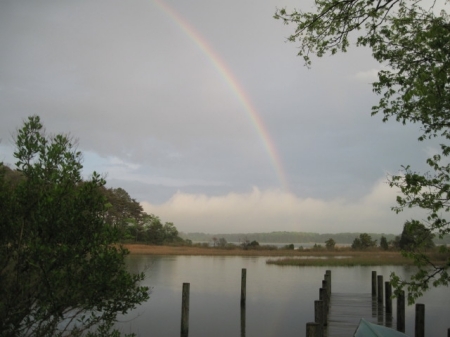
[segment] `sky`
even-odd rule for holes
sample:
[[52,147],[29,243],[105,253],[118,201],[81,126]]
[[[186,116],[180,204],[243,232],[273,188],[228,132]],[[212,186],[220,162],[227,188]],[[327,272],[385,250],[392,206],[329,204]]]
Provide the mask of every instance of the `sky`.
[[173,222],[180,232],[237,233],[292,231],[327,233],[350,232],[401,233],[405,219],[424,216],[414,211],[395,214],[391,209],[399,192],[386,184],[389,175],[398,173],[402,165],[410,165],[418,171],[427,171],[426,158],[438,148],[437,142],[417,142],[421,129],[416,125],[403,125],[394,121],[383,123],[381,115],[371,116],[371,107],[378,102],[371,85],[382,66],[374,61],[369,50],[353,47],[346,53],[314,59],[310,70],[297,55],[299,44],[286,41],[295,28],[272,18],[277,8],[313,10],[313,2],[304,0],[132,0],[128,1],[106,0],[39,0],[35,1],[1,0],[0,6],[0,161],[13,165],[14,133],[28,116],[38,114],[49,133],[68,133],[78,140],[78,148],[83,154],[84,176],[88,177],[95,170],[106,177],[108,187],[122,187],[141,204],[146,212],[159,216],[163,222]]

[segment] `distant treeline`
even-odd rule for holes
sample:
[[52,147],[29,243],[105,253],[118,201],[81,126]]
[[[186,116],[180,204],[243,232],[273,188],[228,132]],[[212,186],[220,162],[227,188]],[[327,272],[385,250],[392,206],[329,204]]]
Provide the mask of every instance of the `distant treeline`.
[[[281,232],[259,233],[243,233],[221,234],[217,234],[201,233],[197,232],[193,233],[179,233],[179,236],[184,239],[188,239],[194,242],[208,242],[216,238],[216,239],[223,238],[228,242],[233,242],[256,241],[260,243],[322,243],[331,238],[338,244],[352,244],[355,238],[359,237],[360,233],[327,233],[323,234],[304,232],[295,232],[279,231]],[[368,233],[371,237],[379,243],[382,236],[386,237],[387,241],[394,240],[397,235],[391,234]],[[446,236],[443,240],[437,238],[433,239],[435,243],[440,244],[445,243],[450,245],[450,236]]]

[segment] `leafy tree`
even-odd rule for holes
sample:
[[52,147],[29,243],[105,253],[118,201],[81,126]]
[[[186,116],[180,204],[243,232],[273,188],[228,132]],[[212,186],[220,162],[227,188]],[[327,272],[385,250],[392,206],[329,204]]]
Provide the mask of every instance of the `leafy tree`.
[[249,246],[253,248],[259,247],[260,246],[259,242],[258,242],[255,240],[254,240],[250,242]]
[[226,239],[222,237],[220,238],[219,238],[218,242],[218,246],[222,248],[225,248],[226,247],[228,243]]
[[366,250],[368,249],[376,246],[376,241],[378,240],[372,240],[371,236],[370,235],[366,233],[361,233],[363,234],[360,234],[359,238],[355,238],[352,244],[352,249],[357,250]]
[[[424,173],[415,172],[407,165],[402,167],[402,172],[389,179],[390,186],[399,188],[402,194],[397,197],[397,206],[392,209],[398,213],[407,208],[418,207],[426,211],[428,215],[421,223],[434,234],[441,238],[450,232],[450,221],[446,214],[450,209],[450,162],[446,158],[450,153],[449,139],[450,113],[450,92],[449,88],[450,68],[450,19],[445,10],[438,11],[437,6],[444,8],[446,3],[442,0],[428,3],[421,1],[381,0],[377,1],[365,0],[315,0],[316,8],[314,12],[293,11],[289,14],[284,8],[275,12],[275,18],[284,20],[286,24],[292,23],[296,25],[295,33],[289,37],[289,41],[299,41],[300,45],[299,53],[304,59],[307,65],[311,64],[310,54],[322,56],[328,53],[334,54],[339,51],[346,51],[350,43],[350,37],[356,37],[356,45],[369,47],[375,60],[382,64],[384,69],[378,72],[378,80],[373,85],[373,91],[381,96],[379,103],[372,108],[372,114],[382,113],[384,122],[391,118],[403,123],[411,122],[420,124],[422,131],[418,139],[422,141],[436,136],[441,139],[440,152],[428,159],[427,163],[430,167],[430,172]],[[450,280],[448,269],[450,265],[450,256],[443,263],[433,264],[421,251],[409,254],[418,267],[418,272],[408,280],[401,280],[393,274],[391,280],[397,290],[407,287],[409,303],[413,303],[431,284],[435,286],[448,284]]]
[[327,250],[334,250],[335,248],[336,243],[334,239],[331,238],[325,241],[325,245]]
[[245,239],[244,239],[241,245],[245,251],[246,250],[251,249],[255,249],[259,248],[260,244],[255,240],[254,240],[250,242],[247,238]]
[[174,224],[169,222],[166,222],[163,227],[164,235],[164,243],[173,243],[181,240],[178,235],[178,231]]
[[397,235],[393,240],[389,241],[389,246],[393,248],[395,250],[400,250],[400,235]]
[[410,252],[417,251],[425,250],[436,247],[433,241],[434,236],[429,229],[424,226],[421,222],[413,220],[414,221],[407,221],[404,226],[403,230],[400,237],[399,244],[400,249]]
[[359,238],[355,238],[351,246],[352,249],[355,250],[360,250],[362,249],[361,240]]
[[164,243],[165,236],[164,227],[160,220],[158,216],[145,214],[143,218],[144,224],[145,241],[151,244],[160,245]]
[[129,226],[135,224],[133,225],[139,226],[141,218],[143,214],[143,207],[122,188],[102,188],[101,190],[108,201],[107,206],[107,210],[105,220],[108,224],[112,225],[118,228],[122,239],[129,239],[133,236],[128,237],[129,231]]
[[380,239],[380,248],[383,250],[387,250],[389,249],[389,245],[385,236],[382,236]]
[[76,336],[87,329],[98,328],[99,333],[106,336],[115,321],[117,313],[125,313],[148,298],[148,288],[139,286],[144,274],[131,274],[126,271],[124,261],[127,251],[116,244],[119,232],[105,222],[105,199],[99,190],[106,183],[95,171],[88,181],[81,180],[81,154],[67,136],[60,134],[52,136],[45,135],[39,116],[31,116],[17,132],[15,154],[17,171],[13,174],[4,165],[0,164],[0,266],[0,336]]
[[312,250],[316,251],[320,251],[323,250],[323,246],[319,244],[314,244],[314,247],[313,245]]

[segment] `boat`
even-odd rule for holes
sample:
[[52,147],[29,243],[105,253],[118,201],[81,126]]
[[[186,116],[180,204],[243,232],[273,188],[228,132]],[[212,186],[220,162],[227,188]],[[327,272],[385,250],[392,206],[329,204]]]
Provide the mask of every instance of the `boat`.
[[399,331],[380,325],[372,323],[362,318],[353,336],[356,337],[408,337],[407,335]]

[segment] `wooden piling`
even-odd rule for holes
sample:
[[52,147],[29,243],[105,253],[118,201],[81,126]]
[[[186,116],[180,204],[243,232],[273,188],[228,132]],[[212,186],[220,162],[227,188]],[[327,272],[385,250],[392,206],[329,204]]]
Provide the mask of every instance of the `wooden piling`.
[[318,335],[319,337],[323,337],[324,335],[324,302],[321,300],[316,300],[314,303],[314,310],[315,318],[315,322],[319,324],[319,330]]
[[331,284],[331,270],[326,270],[326,279],[328,287],[328,297],[331,297],[331,291],[332,293]]
[[378,304],[382,306],[383,304],[383,275],[378,275],[377,278],[377,300]]
[[392,287],[389,281],[386,281],[385,284],[385,300],[386,314],[392,314]]
[[415,337],[424,337],[425,335],[425,304],[421,304],[417,303],[415,307]]
[[329,302],[328,301],[327,290],[324,288],[320,288],[319,291],[319,300],[323,301],[324,311],[324,325],[327,325],[328,321]]
[[239,336],[244,337],[246,336],[246,310],[245,306],[241,306],[240,309],[240,321],[241,335]]
[[404,291],[401,291],[397,296],[397,330],[401,332],[405,332],[405,295]]
[[309,322],[307,323],[306,324],[306,337],[319,337],[318,333],[319,327],[318,328],[318,323],[313,322]]
[[241,306],[245,306],[246,302],[246,270],[247,269],[243,268],[241,274],[241,297],[240,302]]
[[372,282],[371,286],[372,284],[371,290],[372,290],[371,292],[373,297],[376,297],[377,295],[377,290],[376,286],[377,280],[377,273],[376,271],[372,271]]
[[322,289],[323,287],[326,291],[327,297],[327,301],[329,301],[330,295],[329,297],[328,281],[326,280],[326,276],[325,278],[322,282]]
[[182,294],[182,303],[181,324],[181,337],[187,337],[189,333],[189,302],[190,284],[188,283],[183,283]]

